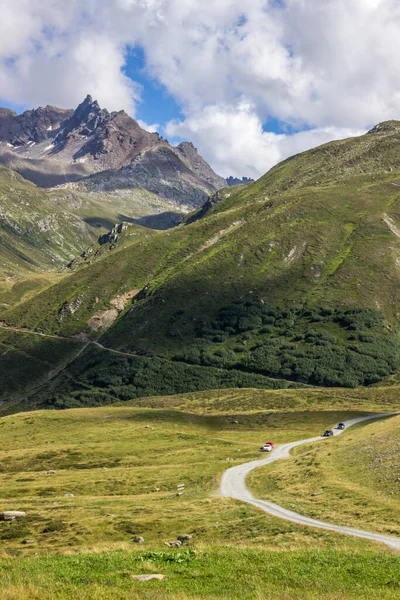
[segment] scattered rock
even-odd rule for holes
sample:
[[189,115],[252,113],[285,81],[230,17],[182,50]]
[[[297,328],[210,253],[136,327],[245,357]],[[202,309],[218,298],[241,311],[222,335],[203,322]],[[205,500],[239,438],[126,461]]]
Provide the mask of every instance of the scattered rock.
[[0,513],[0,521],[9,521],[20,518],[25,517],[27,513],[26,512],[18,511],[5,511]]
[[22,541],[22,544],[28,545],[29,544],[33,544],[34,542],[34,540],[32,539],[26,539]]
[[143,537],[139,536],[136,536],[133,538],[133,542],[138,543],[144,543],[144,541],[145,541]]
[[183,496],[183,491],[178,491],[176,494],[177,497],[181,496],[182,494]]
[[56,473],[55,470],[49,470],[47,473],[47,474],[52,475]]
[[228,461],[232,461],[235,459],[231,458],[227,458],[224,460]]
[[237,420],[232,420],[232,424],[239,424],[239,421]]
[[133,578],[134,580],[143,581],[148,581],[154,579],[158,580],[162,580],[166,578],[166,576],[162,574],[146,574],[142,575],[134,575]]
[[182,546],[182,541],[178,540],[171,541],[169,542],[165,542],[165,546],[166,545],[171,548],[178,548]]
[[64,497],[74,497],[74,494],[70,493],[66,493],[65,495],[64,493]]
[[117,516],[114,514],[107,514],[105,516],[110,518],[114,518]]
[[318,491],[319,492],[314,492],[310,495],[313,497],[317,496],[322,494],[322,492]]
[[189,541],[191,538],[192,540],[192,535],[188,534],[182,534],[177,536],[177,540],[182,542]]

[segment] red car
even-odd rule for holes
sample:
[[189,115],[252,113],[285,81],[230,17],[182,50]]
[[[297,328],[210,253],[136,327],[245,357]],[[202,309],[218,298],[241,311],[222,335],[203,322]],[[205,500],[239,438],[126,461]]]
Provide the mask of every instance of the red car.
[[275,445],[271,442],[266,442],[261,448],[260,446],[260,451],[263,452],[270,452],[273,450],[274,446]]

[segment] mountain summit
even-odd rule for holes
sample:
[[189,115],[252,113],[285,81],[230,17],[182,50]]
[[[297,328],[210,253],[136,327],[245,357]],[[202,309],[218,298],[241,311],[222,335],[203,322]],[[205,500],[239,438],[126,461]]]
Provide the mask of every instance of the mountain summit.
[[[95,173],[108,173],[104,176],[89,183],[91,189],[104,186],[114,189],[143,188],[158,196],[158,181],[160,172],[169,190],[167,198],[189,206],[199,206],[213,193],[227,184],[199,155],[192,144],[185,142],[174,148],[157,133],[151,133],[141,128],[137,122],[124,111],[110,112],[100,106],[89,94],[74,111],[48,106],[26,111],[20,115],[8,109],[0,108],[0,163],[17,171],[27,179],[44,188],[81,180]],[[129,166],[129,170],[117,171]],[[164,197],[164,190],[160,190],[160,195]]]

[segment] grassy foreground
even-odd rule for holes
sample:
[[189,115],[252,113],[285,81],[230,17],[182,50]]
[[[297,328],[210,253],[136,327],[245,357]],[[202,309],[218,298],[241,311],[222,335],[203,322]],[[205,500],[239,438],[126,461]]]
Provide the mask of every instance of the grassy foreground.
[[[398,556],[382,555],[372,552],[346,553],[333,550],[287,552],[226,548],[215,548],[195,551],[131,552],[118,551],[107,553],[48,557],[23,559],[18,561],[4,560],[0,563],[0,593],[3,600],[141,600],[157,598],[170,598],[176,600],[194,600],[199,598],[254,600],[273,598],[277,600],[335,600],[369,598],[373,600],[394,600],[399,598],[400,590],[399,572],[400,560]],[[166,575],[165,581],[134,582],[132,575],[142,573],[160,573]]]
[[[367,413],[365,408],[354,406],[345,398],[330,407],[322,392],[307,390],[276,391],[254,390],[216,392],[146,399],[119,406],[61,411],[40,411],[7,416],[0,419],[0,510],[26,510],[25,519],[0,523],[0,598],[7,600],[66,600],[160,598],[180,599],[219,598],[303,600],[359,598],[392,599],[400,597],[400,556],[380,545],[279,520],[252,507],[217,495],[219,476],[227,467],[256,458],[259,445],[267,436],[278,443],[315,435],[339,420]],[[377,394],[370,403],[367,410],[394,410],[400,405],[392,387],[380,405]],[[169,549],[164,544],[185,532],[193,537],[179,549]],[[164,581],[135,582],[132,575],[158,573],[167,575]],[[177,484],[185,483],[184,494],[177,496]],[[133,539],[143,535],[145,542],[139,546]],[[286,401],[279,408],[279,397],[287,394]]]

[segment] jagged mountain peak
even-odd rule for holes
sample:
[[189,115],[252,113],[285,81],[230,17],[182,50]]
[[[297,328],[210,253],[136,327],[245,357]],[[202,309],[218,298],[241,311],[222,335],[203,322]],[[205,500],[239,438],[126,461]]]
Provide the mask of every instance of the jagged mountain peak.
[[110,112],[100,106],[98,101],[88,94],[75,110],[60,109],[52,106],[41,107],[27,111],[20,115],[6,109],[0,112],[0,163],[15,170],[40,187],[52,187],[81,181],[81,189],[95,191],[101,193],[104,189],[118,191],[131,189],[133,193],[149,192],[156,195],[165,206],[165,201],[186,207],[197,207],[203,204],[207,197],[227,183],[215,173],[190,142],[183,142],[177,147],[173,147],[157,133],[148,132],[123,110]]

